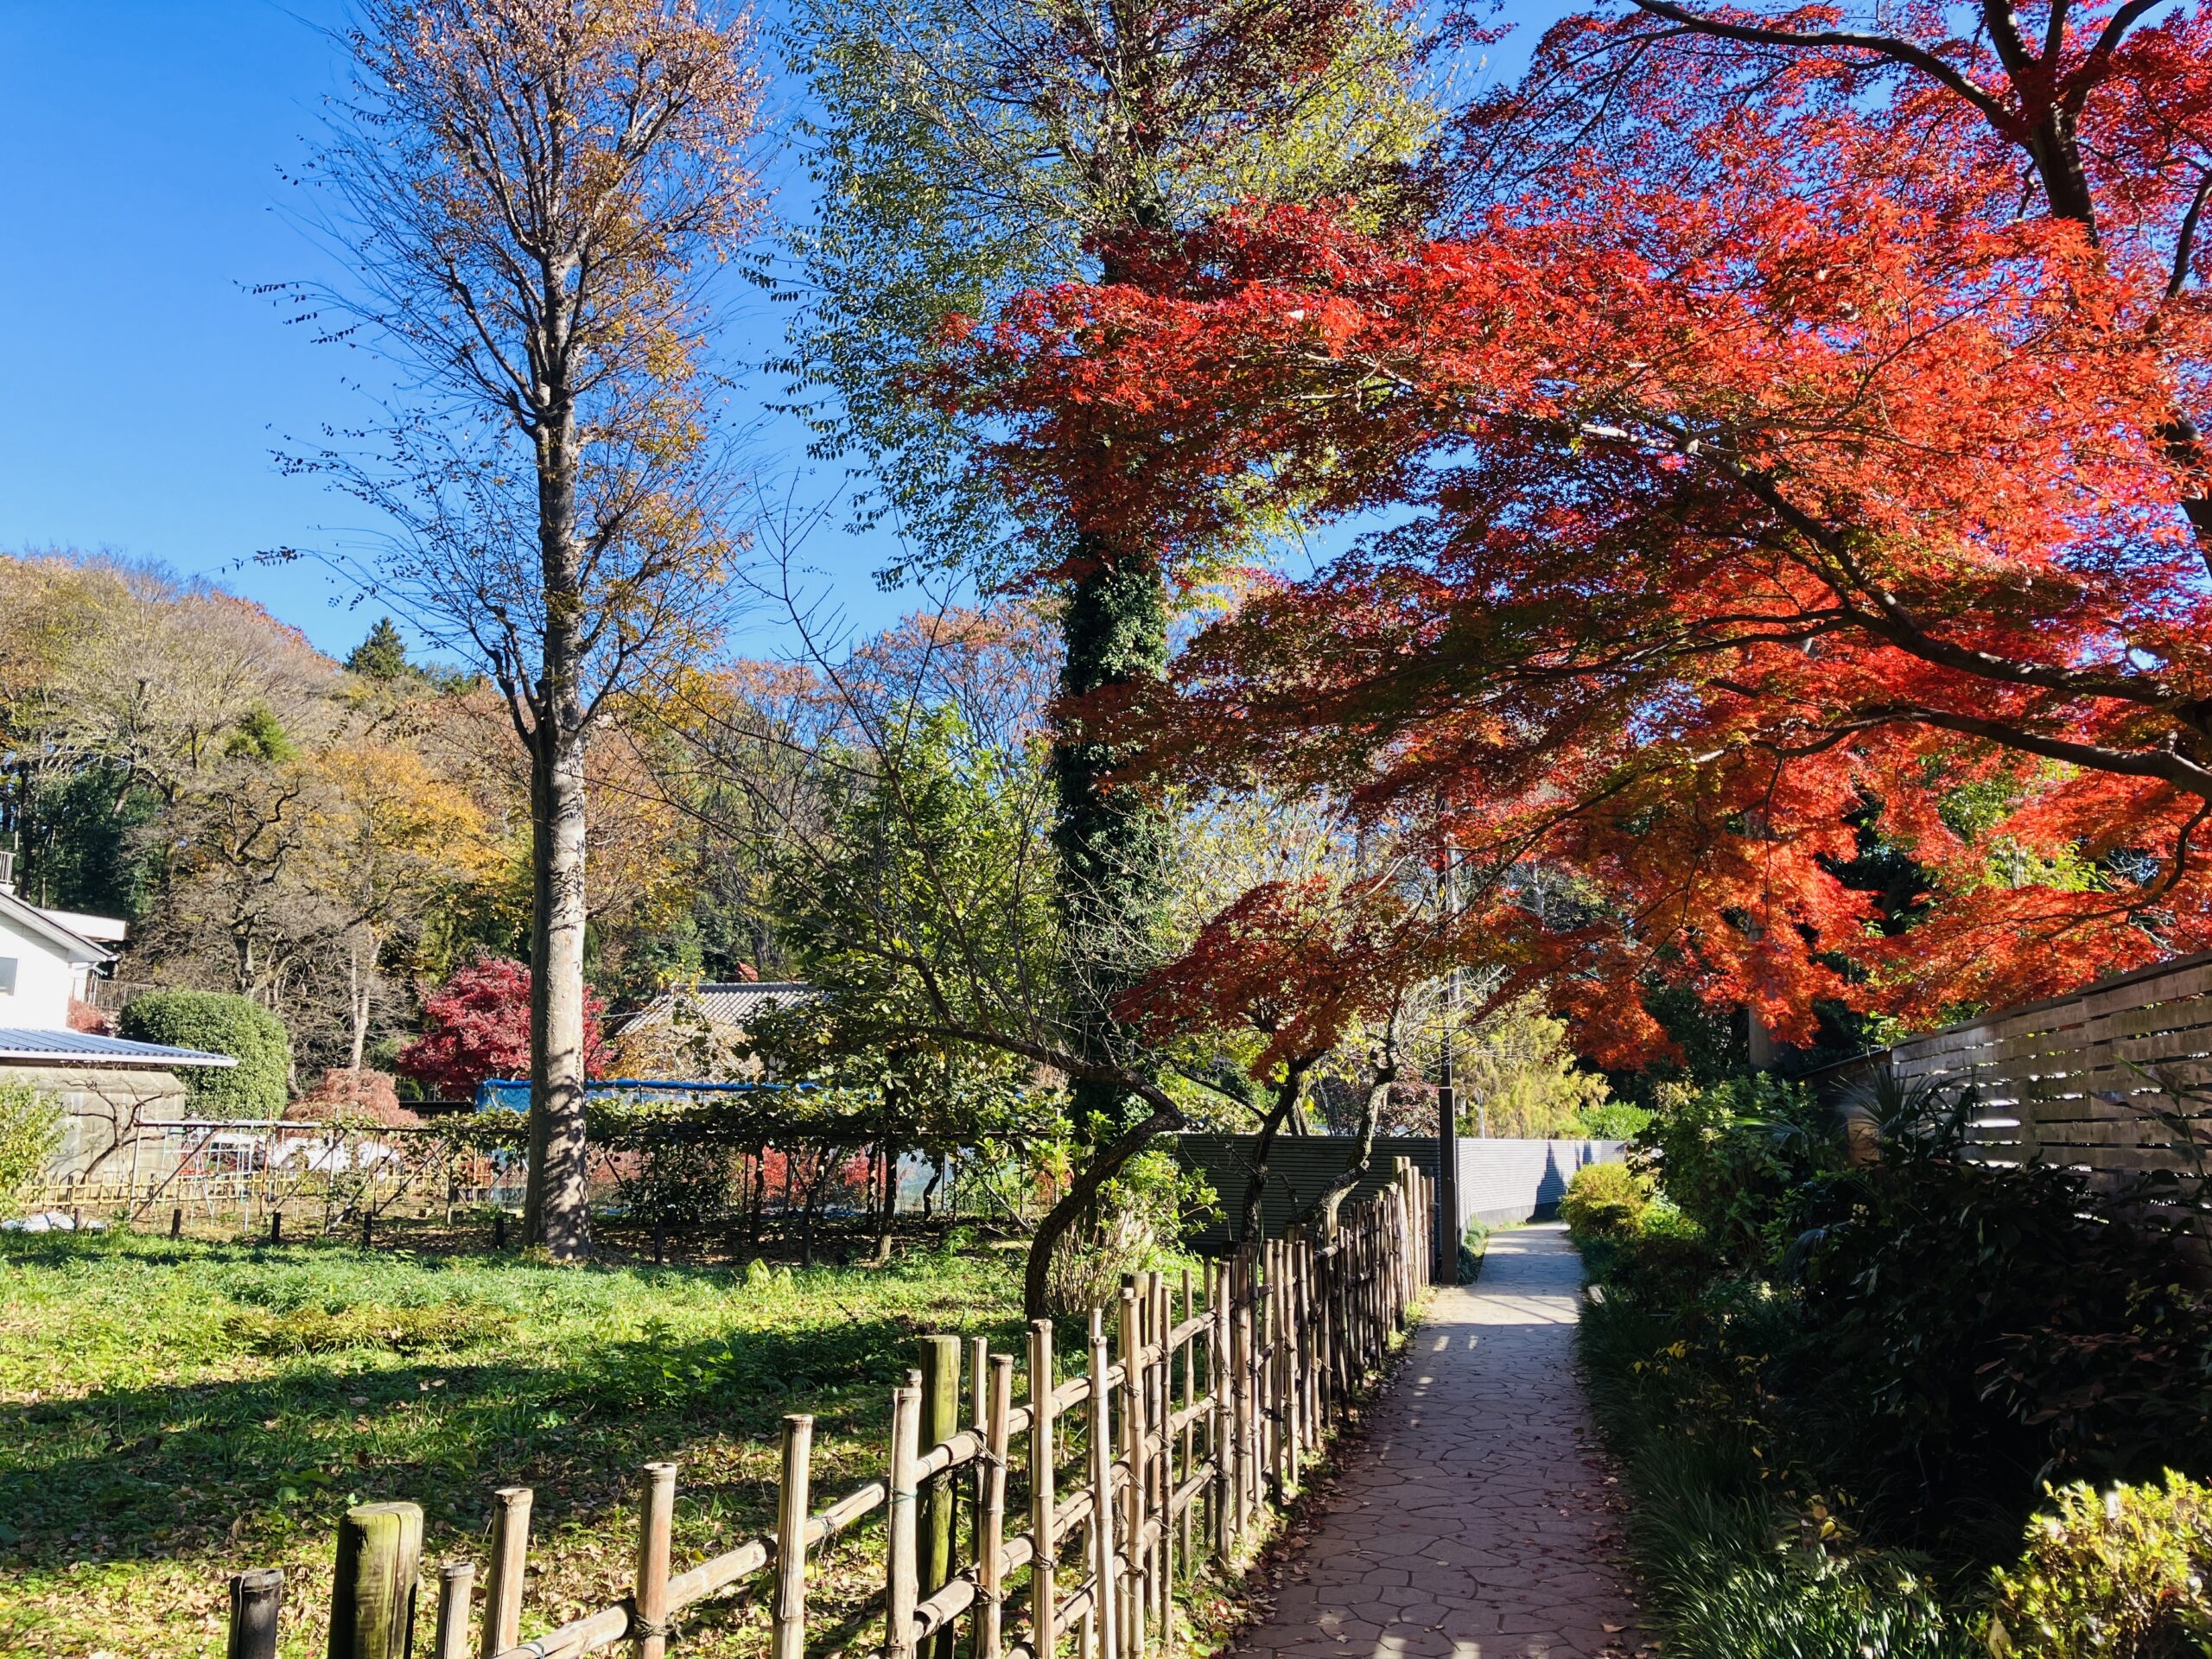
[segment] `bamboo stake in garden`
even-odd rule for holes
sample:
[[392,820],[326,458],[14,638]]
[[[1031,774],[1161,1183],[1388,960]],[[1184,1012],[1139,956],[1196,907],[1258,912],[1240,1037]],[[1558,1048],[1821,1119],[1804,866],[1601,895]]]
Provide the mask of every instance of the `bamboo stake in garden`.
[[1000,1659],[1003,1641],[1004,1548],[1003,1529],[1012,1407],[1013,1360],[1009,1355],[988,1357],[988,1393],[984,1427],[986,1454],[982,1463],[983,1484],[978,1529],[977,1568],[981,1602],[975,1637],[975,1659]]
[[1102,1310],[1094,1308],[1090,1313],[1089,1421],[1091,1578],[1090,1620],[1096,1631],[1096,1659],[1119,1659],[1122,1650],[1117,1640],[1119,1627],[1116,1599],[1118,1590],[1113,1532],[1113,1451],[1108,1349]]
[[493,1659],[518,1644],[533,1494],[530,1487],[502,1487],[494,1493],[493,1534],[481,1634],[480,1659]]
[[784,1416],[781,1468],[779,1491],[771,1659],[804,1659],[808,1524],[810,1499],[810,1453],[814,1419],[810,1414],[793,1414]]
[[466,1659],[469,1611],[475,1572],[474,1563],[462,1560],[444,1563],[440,1573],[440,1592],[435,1629],[434,1659]]
[[668,1586],[677,1465],[671,1461],[645,1464],[641,1476],[639,1535],[633,1594],[634,1621],[632,1637],[636,1659],[664,1659],[668,1630]]
[[1038,1319],[1030,1325],[1028,1351],[1031,1414],[1029,1466],[1032,1551],[1030,1604],[1032,1659],[1057,1659],[1058,1634],[1054,1595],[1058,1540],[1055,1511],[1055,1437],[1053,1404],[1054,1373],[1051,1320]]
[[886,1574],[886,1659],[912,1659],[915,1653],[914,1624],[918,1600],[918,1508],[916,1471],[922,1392],[918,1373],[910,1372],[911,1382],[894,1390],[887,1474],[888,1504]]

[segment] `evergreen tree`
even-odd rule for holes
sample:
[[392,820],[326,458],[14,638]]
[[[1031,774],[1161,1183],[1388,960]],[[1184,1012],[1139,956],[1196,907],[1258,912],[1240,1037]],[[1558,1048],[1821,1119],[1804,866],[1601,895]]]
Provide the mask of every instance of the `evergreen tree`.
[[347,671],[375,681],[391,682],[415,671],[408,659],[404,641],[389,617],[379,618],[361,644],[345,659]]

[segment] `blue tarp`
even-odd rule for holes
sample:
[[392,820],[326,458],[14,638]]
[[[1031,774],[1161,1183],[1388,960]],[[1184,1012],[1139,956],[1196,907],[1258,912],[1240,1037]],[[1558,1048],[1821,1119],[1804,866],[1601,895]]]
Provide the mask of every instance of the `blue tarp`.
[[[770,1083],[713,1083],[646,1079],[605,1079],[585,1084],[587,1098],[615,1096],[648,1103],[677,1103],[701,1094],[767,1091],[780,1091],[785,1085]],[[499,1109],[526,1114],[531,1088],[528,1079],[493,1078],[480,1083],[474,1094],[474,1110],[480,1112]]]

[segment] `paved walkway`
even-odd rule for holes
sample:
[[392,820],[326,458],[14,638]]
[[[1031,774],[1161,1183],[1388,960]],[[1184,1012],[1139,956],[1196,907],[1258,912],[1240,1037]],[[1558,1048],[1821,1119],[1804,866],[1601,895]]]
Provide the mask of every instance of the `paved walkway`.
[[1494,1235],[1477,1287],[1438,1292],[1403,1370],[1376,1408],[1369,1441],[1339,1477],[1319,1523],[1284,1572],[1271,1612],[1237,1647],[1243,1659],[1571,1659],[1637,1652],[1646,1644],[1613,1556],[1614,1511],[1571,1355],[1581,1270],[1563,1230],[1554,1224]]

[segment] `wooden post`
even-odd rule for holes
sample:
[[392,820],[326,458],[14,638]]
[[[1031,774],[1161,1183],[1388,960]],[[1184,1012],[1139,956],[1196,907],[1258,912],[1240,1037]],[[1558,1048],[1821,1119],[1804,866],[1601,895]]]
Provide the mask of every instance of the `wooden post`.
[[[959,1431],[961,1342],[957,1336],[936,1335],[924,1338],[921,1345],[921,1421],[914,1455],[922,1456]],[[951,1473],[931,1476],[921,1497],[918,1598],[926,1598],[952,1579],[956,1485]],[[923,1650],[925,1659],[953,1659],[953,1632],[946,1628],[931,1637]]]
[[226,1659],[276,1659],[278,1633],[285,1577],[282,1568],[260,1568],[236,1574],[229,1580],[229,1615]]
[[1172,1343],[1173,1305],[1164,1274],[1148,1273],[1148,1344],[1158,1351],[1147,1367],[1151,1380],[1147,1420],[1151,1427],[1150,1458],[1154,1469],[1154,1506],[1159,1532],[1154,1557],[1153,1586],[1154,1628],[1162,1650],[1172,1649],[1176,1472],[1173,1439],[1169,1431],[1174,1405],[1172,1389]]
[[1055,1434],[1052,1408],[1054,1371],[1052,1325],[1049,1319],[1033,1321],[1028,1332],[1028,1374],[1031,1414],[1029,1454],[1032,1551],[1030,1606],[1033,1659],[1058,1659],[1058,1632],[1054,1599],[1058,1545],[1055,1496]]
[[1207,1267],[1208,1327],[1206,1336],[1207,1392],[1212,1406],[1207,1421],[1207,1451],[1216,1467],[1209,1499],[1213,1551],[1216,1558],[1226,1565],[1233,1541],[1230,1522],[1233,1503],[1233,1441],[1229,1392],[1229,1368],[1226,1363],[1230,1326],[1225,1291],[1227,1273],[1224,1263],[1210,1262]]
[[508,1487],[496,1491],[489,1567],[481,1630],[480,1659],[493,1659],[518,1643],[521,1607],[533,1494],[528,1487]]
[[[987,1338],[978,1336],[969,1340],[966,1370],[970,1390],[969,1426],[980,1440],[988,1444],[989,1350]],[[988,1459],[978,1459],[974,1465],[969,1486],[969,1560],[980,1567],[982,1552],[982,1511],[988,1477]],[[970,1652],[976,1651],[971,1631]]]
[[988,1357],[988,1397],[983,1435],[987,1450],[978,1532],[977,1567],[981,1605],[975,1624],[975,1659],[1000,1659],[1002,1647],[1003,1588],[1003,1529],[1012,1400],[1013,1360],[1009,1355]]
[[423,1525],[423,1510],[412,1503],[378,1503],[347,1510],[339,1529],[328,1647],[329,1659],[410,1659]]
[[[1096,1659],[1124,1659],[1123,1650],[1117,1641],[1119,1578],[1115,1556],[1112,1481],[1113,1449],[1108,1347],[1102,1311],[1094,1307],[1090,1314],[1089,1429],[1093,1595],[1097,1633]],[[1138,1659],[1133,1651],[1126,1659]]]
[[1124,1544],[1122,1628],[1125,1654],[1141,1656],[1145,1650],[1145,1612],[1147,1590],[1147,1563],[1142,1545],[1149,1472],[1145,1454],[1146,1381],[1143,1363],[1142,1304],[1138,1281],[1123,1284],[1119,1307],[1120,1348],[1124,1374],[1120,1439],[1128,1478],[1123,1496],[1121,1527]]
[[667,1644],[669,1613],[667,1598],[677,1464],[671,1462],[648,1462],[641,1471],[639,1531],[633,1592],[632,1638],[637,1659],[664,1659]]
[[474,1563],[461,1560],[444,1563],[440,1571],[440,1592],[436,1615],[434,1659],[467,1659],[468,1622],[475,1570]]
[[[1179,1408],[1187,1414],[1198,1396],[1193,1373],[1198,1351],[1198,1337],[1186,1338],[1180,1355]],[[1189,1479],[1195,1467],[1194,1451],[1197,1442],[1192,1422],[1186,1415],[1173,1476],[1176,1485]],[[1179,1555],[1184,1573],[1189,1573],[1192,1559],[1193,1522],[1192,1511],[1198,1500],[1195,1494],[1179,1516]],[[1186,1265],[1180,1273],[1179,1311],[1174,1323],[1187,1324],[1196,1313],[1191,1270]]]
[[184,1216],[183,1207],[180,1205],[174,1206],[168,1235],[170,1240],[177,1240],[181,1238]]
[[915,1467],[921,1421],[921,1386],[916,1381],[894,1390],[887,1483],[888,1503],[886,1574],[885,1659],[913,1659],[916,1649],[913,1628],[918,1601],[918,1524]]
[[1232,1410],[1230,1459],[1235,1470],[1232,1520],[1232,1532],[1241,1539],[1249,1526],[1253,1458],[1251,1434],[1250,1376],[1252,1339],[1252,1310],[1248,1291],[1249,1257],[1242,1251],[1229,1265],[1231,1324],[1229,1382]]
[[781,1473],[779,1490],[771,1659],[804,1659],[807,1574],[806,1529],[810,1503],[810,1449],[814,1419],[810,1414],[793,1414],[783,1417]]

